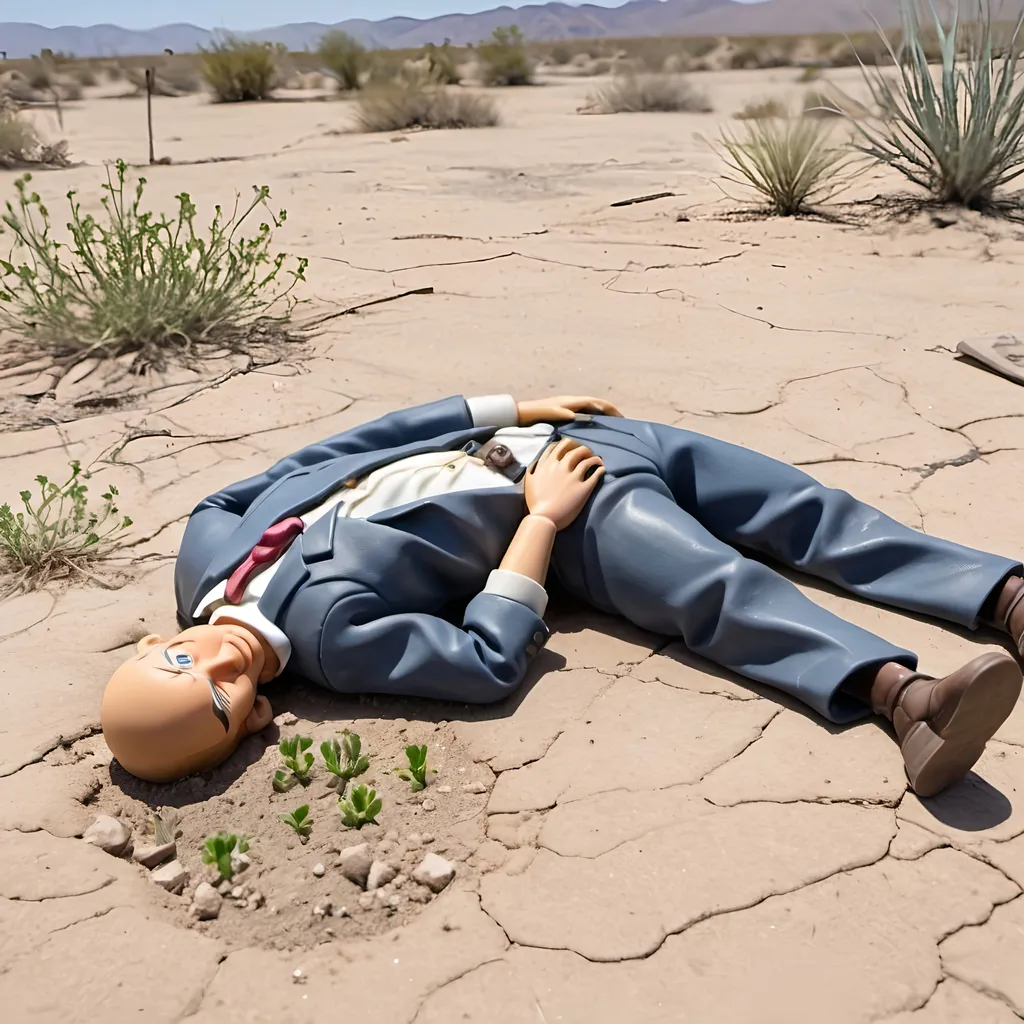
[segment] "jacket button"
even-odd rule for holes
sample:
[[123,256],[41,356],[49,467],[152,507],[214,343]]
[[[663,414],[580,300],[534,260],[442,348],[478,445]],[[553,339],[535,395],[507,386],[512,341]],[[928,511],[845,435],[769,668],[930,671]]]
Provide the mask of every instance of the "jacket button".
[[543,647],[546,642],[547,638],[546,634],[543,632],[538,630],[533,636],[533,642],[540,647]]

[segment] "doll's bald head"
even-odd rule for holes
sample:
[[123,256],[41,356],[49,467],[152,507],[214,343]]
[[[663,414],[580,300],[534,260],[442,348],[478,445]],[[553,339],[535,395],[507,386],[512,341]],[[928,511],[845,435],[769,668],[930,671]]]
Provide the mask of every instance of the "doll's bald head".
[[148,782],[169,782],[222,763],[245,737],[266,728],[273,715],[268,699],[256,692],[267,657],[257,637],[240,625],[223,622],[193,627],[168,640],[151,634],[139,642],[136,653],[115,671],[105,689],[101,710],[101,722],[107,745],[125,770]]

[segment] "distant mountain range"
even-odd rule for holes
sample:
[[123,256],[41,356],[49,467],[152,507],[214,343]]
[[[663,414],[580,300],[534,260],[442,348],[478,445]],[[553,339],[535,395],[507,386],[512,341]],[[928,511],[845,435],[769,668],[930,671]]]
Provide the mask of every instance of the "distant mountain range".
[[[292,23],[245,34],[251,38],[284,43],[294,52],[314,47],[327,29],[342,29],[372,48],[408,48],[449,40],[455,44],[476,43],[488,37],[497,26],[517,24],[530,40],[675,36],[793,34],[858,31],[871,28],[868,10],[887,26],[899,24],[899,0],[769,0],[753,4],[722,0],[631,0],[618,8],[553,3],[512,8],[505,6],[472,15],[452,14],[423,20],[399,17],[374,22],[358,18],[329,25],[317,23]],[[30,23],[0,22],[0,48],[11,59],[31,56],[46,48],[85,57],[127,56],[160,53],[167,47],[177,53],[195,51],[199,45],[208,45],[214,37],[212,31],[188,24],[166,25],[143,31],[132,31],[112,25],[48,28]],[[1024,0],[999,0],[993,5],[1003,17],[1017,16],[1024,5]]]

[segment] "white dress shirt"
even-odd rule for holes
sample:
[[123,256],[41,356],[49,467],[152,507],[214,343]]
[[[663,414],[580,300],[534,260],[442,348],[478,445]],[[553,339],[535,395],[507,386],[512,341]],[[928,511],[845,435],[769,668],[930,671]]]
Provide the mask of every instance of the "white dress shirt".
[[[459,491],[506,487],[511,483],[499,470],[462,451],[442,451],[410,456],[374,470],[351,487],[342,488],[301,516],[306,528],[328,513],[347,518],[363,518],[416,500]],[[283,671],[291,655],[291,643],[280,628],[261,613],[257,605],[281,563],[281,557],[251,578],[238,605],[225,602],[226,579],[215,586],[201,599],[194,617],[200,619],[208,615],[210,625],[229,618],[251,628],[265,639],[279,659],[279,671]],[[551,439],[554,428],[547,424],[517,427],[518,412],[512,396],[500,395],[466,399],[475,426],[498,425],[495,438],[500,438],[524,467],[534,461]],[[484,591],[524,604],[542,618],[546,608],[548,596],[543,586],[525,575],[497,568],[490,573]]]

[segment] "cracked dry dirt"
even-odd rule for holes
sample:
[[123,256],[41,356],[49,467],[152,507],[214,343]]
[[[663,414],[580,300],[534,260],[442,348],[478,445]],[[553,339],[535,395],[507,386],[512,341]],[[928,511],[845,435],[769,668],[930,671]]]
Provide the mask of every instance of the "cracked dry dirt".
[[[349,1019],[385,1024],[644,1022],[1007,1024],[1023,1016],[1024,710],[1013,714],[969,779],[931,802],[907,794],[896,745],[874,722],[839,731],[656,638],[554,600],[553,640],[510,705],[482,710],[410,702],[345,700],[281,682],[270,700],[319,736],[351,724],[379,750],[399,751],[402,735],[432,743],[435,840],[459,865],[454,883],[429,903],[325,932],[300,899],[278,926],[261,910],[225,906],[219,921],[197,924],[134,863],[113,858],[77,839],[98,810],[119,811],[137,825],[143,802],[178,804],[190,844],[181,857],[199,878],[195,835],[260,808],[254,855],[284,903],[322,850],[350,841],[323,809],[308,847],[282,844],[267,779],[276,755],[264,737],[248,741],[225,769],[176,788],[132,787],[95,736],[102,682],[140,634],[173,630],[172,561],[187,513],[203,495],[310,441],[393,408],[452,393],[590,393],[613,398],[631,415],[684,425],[790,460],[919,528],[1008,554],[1022,552],[1024,389],[953,359],[959,339],[1020,329],[1023,243],[1014,231],[965,218],[942,230],[925,219],[855,225],[726,219],[715,158],[695,134],[714,135],[714,116],[575,116],[589,82],[503,94],[506,126],[493,131],[366,137],[326,134],[344,122],[343,103],[216,108],[191,99],[154,101],[158,151],[183,164],[147,170],[155,203],[187,189],[202,209],[263,181],[290,214],[281,244],[312,259],[307,293],[314,315],[415,287],[435,290],[331,321],[307,349],[286,350],[264,366],[217,363],[144,384],[136,401],[97,402],[95,378],[61,382],[56,400],[32,397],[31,377],[2,381],[11,428],[0,439],[3,498],[75,457],[118,485],[136,525],[122,589],[82,587],[21,597],[2,606],[3,742],[0,752],[0,1001],[10,1022],[263,1022]],[[96,197],[102,158],[144,155],[142,104],[92,100],[66,111],[73,152],[90,165],[36,178],[52,210],[70,187]],[[922,667],[942,673],[998,642],[854,601],[800,578],[815,600],[921,654]],[[761,91],[794,92],[792,71],[703,76],[722,117]],[[423,830],[426,813],[392,783],[379,832]],[[614,210],[610,202],[666,189],[678,197]],[[866,197],[897,184],[879,174],[861,184]],[[330,866],[318,894],[342,884]]]

